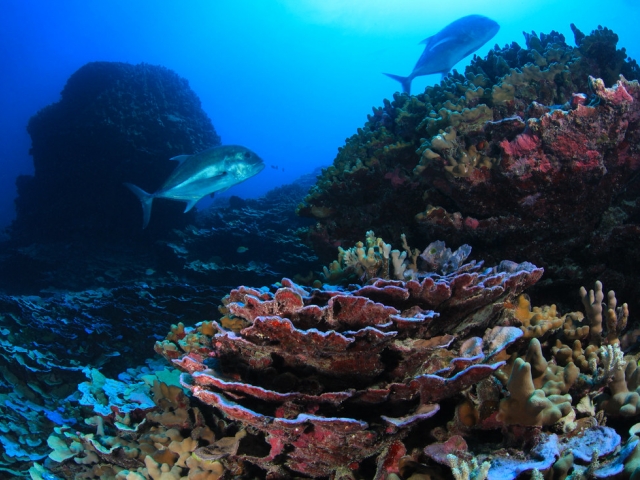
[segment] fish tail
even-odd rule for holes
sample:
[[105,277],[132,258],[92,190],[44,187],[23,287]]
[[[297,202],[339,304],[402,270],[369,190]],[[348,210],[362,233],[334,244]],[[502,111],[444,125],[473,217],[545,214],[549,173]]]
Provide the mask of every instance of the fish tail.
[[397,75],[389,74],[390,73],[385,73],[383,74],[401,83],[403,89],[403,93],[410,94],[410,93],[412,78],[411,76],[405,77]]
[[125,182],[124,185],[126,186],[137,196],[141,203],[143,211],[143,229],[146,228],[149,222],[150,218],[153,199],[155,198],[154,195],[150,194],[146,192],[140,188],[130,183]]

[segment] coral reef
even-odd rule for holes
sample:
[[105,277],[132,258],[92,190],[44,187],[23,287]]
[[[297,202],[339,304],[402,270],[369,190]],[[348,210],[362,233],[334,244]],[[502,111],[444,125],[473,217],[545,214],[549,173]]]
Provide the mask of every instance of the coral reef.
[[[112,62],[92,62],[83,66],[70,77],[61,93],[61,101],[44,108],[31,118],[27,128],[31,138],[35,175],[18,177],[17,217],[11,228],[11,237],[25,244],[36,241],[67,240],[80,236],[99,240],[129,237],[140,230],[139,204],[121,183],[130,181],[152,192],[164,182],[176,164],[168,159],[180,154],[189,154],[220,144],[220,139],[187,81],[166,68],[145,64],[134,65]],[[157,205],[162,213],[155,216],[150,235],[184,225],[191,217],[182,215],[183,206],[177,204]]]
[[[338,247],[338,258],[321,272],[259,288],[239,286],[224,296],[209,284],[247,280],[256,286],[284,271],[313,268],[314,257],[291,238],[299,226],[289,215],[305,189],[282,188],[255,202],[236,198],[202,216],[197,225],[162,238],[151,257],[112,259],[91,266],[91,274],[107,269],[107,288],[34,296],[0,296],[0,472],[6,476],[39,479],[182,480],[323,478],[332,480],[517,479],[640,478],[640,332],[628,297],[603,288],[612,284],[627,292],[640,289],[637,268],[638,127],[640,120],[638,66],[616,47],[617,36],[603,27],[587,36],[573,27],[577,48],[567,46],[562,35],[525,34],[527,49],[514,44],[474,59],[464,76],[455,73],[420,96],[399,95],[374,112],[366,126],[350,139],[299,209],[316,220],[306,233],[318,247]],[[34,269],[53,251],[36,244],[18,250]],[[96,102],[104,85],[80,82]],[[152,350],[163,356],[138,368]],[[428,235],[424,251],[410,246]],[[194,280],[191,286],[178,281],[184,276]],[[544,305],[544,300],[557,297],[560,303]]]
[[639,296],[640,279],[630,260],[639,258],[631,239],[637,234],[640,190],[637,173],[640,166],[640,90],[638,65],[616,47],[617,35],[601,28],[586,36],[574,27],[578,47],[567,46],[562,35],[526,34],[526,49],[516,44],[492,50],[486,58],[475,57],[463,75],[456,72],[418,95],[397,94],[369,116],[367,122],[340,150],[332,166],[326,169],[297,211],[316,220],[316,224],[308,228],[306,238],[326,261],[336,246],[354,244],[363,231],[371,228],[390,241],[398,242],[401,231],[414,241],[439,238],[451,245],[472,244],[478,257],[496,263],[502,258],[532,262],[545,268],[547,300],[566,302],[582,282],[601,279],[632,300]]
[[[640,414],[640,377],[638,345],[640,330],[631,329],[629,308],[597,282],[592,290],[579,290],[583,312],[560,313],[555,305],[536,307],[522,292],[540,280],[543,270],[529,263],[502,262],[493,268],[467,259],[471,252],[467,245],[453,252],[442,242],[434,242],[421,253],[403,242],[404,256],[370,230],[364,242],[338,254],[345,267],[346,252],[354,253],[353,267],[361,267],[360,283],[341,287],[328,284],[303,287],[287,279],[270,287],[233,289],[222,301],[219,321],[203,320],[191,326],[175,322],[165,340],[156,342],[154,349],[173,364],[172,370],[153,362],[141,369],[130,369],[115,380],[91,368],[82,369],[88,380],[74,380],[77,392],[58,403],[59,419],[49,427],[48,454],[42,442],[30,471],[33,478],[88,478],[140,480],[246,478],[323,478],[396,480],[429,478],[490,479],[592,477],[601,478],[636,478],[638,466],[640,424],[632,425]],[[347,266],[338,280],[349,283],[353,277]],[[155,302],[164,297],[156,291]]]

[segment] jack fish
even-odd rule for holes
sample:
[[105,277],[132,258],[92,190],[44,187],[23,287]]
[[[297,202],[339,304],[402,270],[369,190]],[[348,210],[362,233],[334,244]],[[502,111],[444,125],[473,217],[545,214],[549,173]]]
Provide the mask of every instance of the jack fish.
[[496,22],[482,15],[468,15],[453,22],[434,35],[423,40],[420,44],[425,44],[425,49],[410,75],[406,77],[384,73],[389,77],[400,82],[403,88],[403,92],[409,94],[413,78],[441,72],[443,79],[456,63],[477,50],[494,37],[500,27]]
[[265,165],[262,159],[252,151],[242,146],[232,145],[214,147],[193,155],[182,155],[170,158],[180,163],[156,193],[151,194],[130,183],[124,183],[139,199],[142,205],[143,213],[143,229],[148,225],[151,213],[152,203],[155,198],[162,198],[186,202],[185,213],[192,209],[200,199],[208,195],[225,190],[252,177],[264,169]]

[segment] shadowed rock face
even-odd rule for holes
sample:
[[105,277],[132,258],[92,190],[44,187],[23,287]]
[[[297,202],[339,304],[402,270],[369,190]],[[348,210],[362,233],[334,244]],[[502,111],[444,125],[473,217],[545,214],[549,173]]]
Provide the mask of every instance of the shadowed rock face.
[[[12,226],[12,239],[24,242],[70,239],[79,236],[106,239],[136,237],[141,231],[139,201],[121,184],[126,181],[153,192],[160,186],[176,165],[168,159],[179,154],[190,154],[220,144],[220,139],[187,81],[164,67],[143,64],[135,65],[107,62],[93,62],[82,67],[69,78],[62,92],[60,101],[44,108],[31,118],[27,128],[32,140],[32,153],[36,175],[18,177],[17,217]],[[158,202],[149,233],[152,237],[170,228],[183,225],[191,218],[182,214],[184,206],[178,203]]]

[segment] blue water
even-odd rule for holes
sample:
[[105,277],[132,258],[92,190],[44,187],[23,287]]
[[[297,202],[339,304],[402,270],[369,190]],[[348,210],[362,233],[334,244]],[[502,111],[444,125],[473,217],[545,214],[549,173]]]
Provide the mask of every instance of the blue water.
[[[319,166],[330,164],[343,141],[363,125],[370,110],[399,89],[399,84],[380,73],[409,74],[424,47],[417,43],[461,16],[476,13],[491,17],[502,26],[496,37],[476,53],[483,56],[496,43],[502,45],[515,41],[524,45],[522,31],[548,32],[553,29],[565,35],[569,44],[573,44],[570,22],[587,34],[599,24],[613,29],[630,56],[640,60],[640,42],[634,25],[640,17],[639,0],[507,2],[500,0],[440,2],[422,0],[217,0],[183,2],[124,0],[0,0],[0,228],[13,219],[16,175],[33,173],[26,123],[40,109],[56,101],[68,77],[85,63],[98,60],[158,64],[169,68],[188,79],[225,144],[243,144],[260,154],[268,165],[277,165],[278,169],[267,168],[256,177],[227,191],[232,194],[254,198]],[[413,94],[439,81],[439,74],[413,80]],[[470,56],[456,66],[463,70]]]

